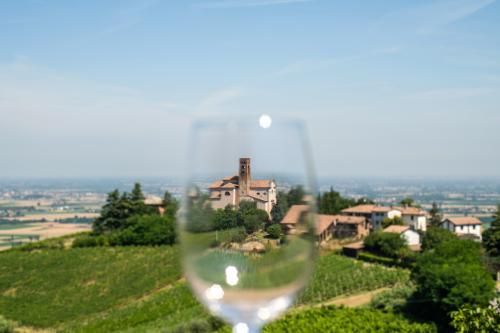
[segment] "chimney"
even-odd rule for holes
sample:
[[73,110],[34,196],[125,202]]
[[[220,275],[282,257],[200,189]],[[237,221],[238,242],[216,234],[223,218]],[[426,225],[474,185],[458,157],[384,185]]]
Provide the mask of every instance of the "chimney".
[[246,196],[249,194],[250,188],[251,175],[250,162],[250,158],[240,158],[239,163],[239,187],[240,197]]

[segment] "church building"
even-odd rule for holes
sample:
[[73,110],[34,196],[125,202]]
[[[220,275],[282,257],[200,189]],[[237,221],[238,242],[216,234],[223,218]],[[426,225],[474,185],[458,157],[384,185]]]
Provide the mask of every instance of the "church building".
[[270,214],[272,208],[276,202],[277,191],[275,180],[260,180],[252,179],[251,174],[251,167],[250,158],[240,158],[239,163],[239,170],[238,175],[227,177],[213,182],[209,187],[210,194],[209,199],[214,209],[224,208],[228,205],[232,205],[238,207],[241,201],[251,201],[256,202],[258,209],[264,210]]

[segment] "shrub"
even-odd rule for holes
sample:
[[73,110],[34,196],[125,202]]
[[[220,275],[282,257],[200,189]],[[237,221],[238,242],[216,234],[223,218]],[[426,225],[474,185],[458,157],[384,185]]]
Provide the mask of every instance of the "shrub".
[[372,233],[365,238],[364,243],[366,248],[386,256],[394,258],[399,258],[403,257],[408,248],[405,240],[398,234],[378,231]]
[[39,250],[54,250],[63,249],[65,248],[63,239],[48,239],[43,241],[26,244],[20,247],[21,250],[29,252]]
[[466,305],[458,310],[450,313],[452,320],[451,325],[457,332],[464,333],[474,333],[478,332],[485,333],[494,333],[500,331],[500,309],[491,307],[473,307],[469,305]]
[[127,226],[125,229],[114,232],[109,237],[109,244],[113,246],[142,245],[169,245],[174,244],[176,240],[175,223],[174,217],[165,215],[166,216],[152,215],[146,215],[142,216],[133,216],[127,220]]
[[90,247],[105,246],[109,244],[108,240],[104,235],[98,236],[84,235],[86,236],[77,237],[73,242],[71,246],[75,248]]
[[440,244],[447,241],[457,239],[457,236],[453,233],[445,229],[435,226],[429,226],[428,230],[423,234],[422,241],[422,251],[426,251],[434,248]]
[[231,205],[227,205],[224,209],[219,209],[215,210],[213,216],[212,215],[213,221],[213,225],[215,229],[220,230],[234,228],[237,226],[237,213]]
[[282,230],[280,225],[278,224],[272,224],[267,228],[267,232],[271,238],[275,239],[279,239],[280,238],[282,234]]
[[415,290],[415,285],[410,283],[411,284],[400,284],[395,286],[391,289],[387,291],[381,293],[374,296],[370,303],[370,307],[387,312],[399,312],[405,305],[408,300]]
[[12,322],[6,319],[2,316],[0,316],[0,333],[13,333],[14,331],[14,326]]
[[414,301],[420,304],[416,310],[422,309],[424,315],[442,322],[450,311],[454,311],[466,304],[477,306],[487,306],[489,302],[494,296],[495,283],[482,263],[480,245],[473,241],[468,240],[452,239],[435,246],[434,250],[422,254],[417,260],[412,276],[417,285]]
[[258,216],[254,215],[249,215],[244,218],[244,220],[243,224],[247,233],[249,234],[253,233],[257,231],[262,227],[263,223],[263,222]]
[[231,238],[231,242],[240,243],[246,240],[246,234],[244,230],[242,229],[238,229],[237,231],[232,234]]

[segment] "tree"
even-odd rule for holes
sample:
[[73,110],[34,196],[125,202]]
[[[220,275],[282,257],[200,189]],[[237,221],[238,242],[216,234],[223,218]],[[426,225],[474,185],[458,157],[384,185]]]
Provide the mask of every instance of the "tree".
[[289,206],[300,204],[302,204],[304,201],[305,192],[303,187],[300,184],[299,186],[293,187],[290,189],[287,195],[287,202]]
[[282,234],[282,230],[280,225],[278,224],[271,224],[266,230],[270,237],[274,239],[278,239],[280,238]]
[[409,197],[407,197],[400,201],[400,203],[401,205],[407,207],[414,207],[415,203],[414,199]]
[[187,202],[187,208],[185,213],[186,221],[186,230],[193,232],[206,232],[214,230],[213,219],[214,210],[208,201],[208,195],[204,194],[201,194],[197,197],[189,198]]
[[400,234],[384,232],[380,231],[370,233],[365,239],[364,244],[366,248],[382,255],[394,258],[401,258],[405,254],[405,250],[407,250],[407,246],[406,241]]
[[151,214],[155,213],[157,211],[152,207],[145,205],[145,197],[142,191],[141,183],[135,183],[132,191],[129,196],[130,204],[130,216],[136,215],[140,215]]
[[430,250],[447,241],[454,240],[458,238],[455,234],[448,230],[436,226],[430,225],[427,229],[422,238],[422,251],[426,251]]
[[287,194],[281,191],[280,190],[277,194],[277,201],[275,205],[273,207],[271,211],[272,222],[275,223],[279,223],[284,217],[289,207],[287,198]]
[[213,218],[213,225],[216,230],[220,230],[233,228],[237,227],[237,213],[231,205],[227,205],[224,209],[218,209],[214,211]]
[[269,223],[269,216],[267,212],[263,210],[257,208],[256,202],[250,201],[241,201],[240,204],[237,215],[238,226],[239,225],[244,227],[248,234],[255,232],[260,229],[261,229],[263,225]]
[[385,228],[386,228],[391,225],[405,225],[404,221],[403,220],[400,216],[395,216],[392,218],[384,218],[382,222],[382,227]]
[[257,215],[246,215],[243,221],[243,225],[247,233],[247,234],[251,234],[261,229],[264,223],[263,222]]
[[488,307],[474,307],[469,305],[465,305],[458,310],[450,313],[450,316],[452,320],[451,325],[458,333],[495,333],[500,332],[500,308]]
[[368,198],[364,197],[361,197],[363,198],[359,198],[356,202],[355,205],[361,205],[370,204],[374,204],[376,203],[372,200]]
[[171,245],[176,242],[175,219],[170,216],[148,215],[141,216],[135,215],[126,220],[127,227],[121,230],[116,232],[110,236],[110,245],[120,245],[124,246],[131,245],[147,245],[151,246],[164,245]]
[[162,205],[165,207],[169,206],[175,200],[172,195],[169,191],[165,191],[162,201]]
[[100,216],[93,222],[92,227],[94,234],[101,234],[107,231],[118,228],[120,223],[121,213],[118,208],[118,204],[120,200],[120,192],[116,189],[113,191],[108,193],[106,200],[106,202],[102,208]]
[[339,193],[330,188],[330,191],[318,196],[318,206],[320,214],[338,214],[344,209],[355,205],[355,199],[346,198],[342,197]]
[[498,204],[496,213],[492,216],[494,220],[491,223],[490,228],[483,233],[483,243],[486,250],[490,257],[496,257],[500,256],[500,204]]
[[495,283],[481,261],[481,248],[475,241],[457,239],[449,240],[439,244],[431,251],[424,252],[417,260],[411,275],[417,286],[413,299],[414,304],[419,304],[415,311],[421,310],[422,314],[430,317],[435,320],[443,322],[449,312],[455,311],[467,303],[476,306],[487,306],[489,302],[495,295]]
[[429,211],[430,217],[430,225],[438,227],[439,226],[442,224],[442,216],[436,202],[433,202],[431,210]]

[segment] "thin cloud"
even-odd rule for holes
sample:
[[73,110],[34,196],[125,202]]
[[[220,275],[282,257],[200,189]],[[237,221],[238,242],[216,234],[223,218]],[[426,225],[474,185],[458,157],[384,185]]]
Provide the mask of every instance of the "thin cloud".
[[385,28],[390,29],[397,26],[399,31],[409,31],[418,34],[427,34],[432,33],[441,28],[464,19],[474,14],[480,10],[496,2],[496,0],[454,0],[452,1],[441,1],[433,2],[428,4],[415,6],[409,9],[393,11],[382,17],[377,22],[376,26],[383,29]]
[[214,92],[202,100],[199,104],[197,109],[199,113],[207,114],[208,113],[219,112],[222,107],[226,104],[245,95],[244,89],[237,87],[229,87],[231,88],[222,89]]
[[232,0],[228,1],[220,1],[205,3],[199,3],[194,6],[200,8],[233,8],[254,7],[271,6],[292,4],[297,3],[301,3],[312,2],[316,0]]

